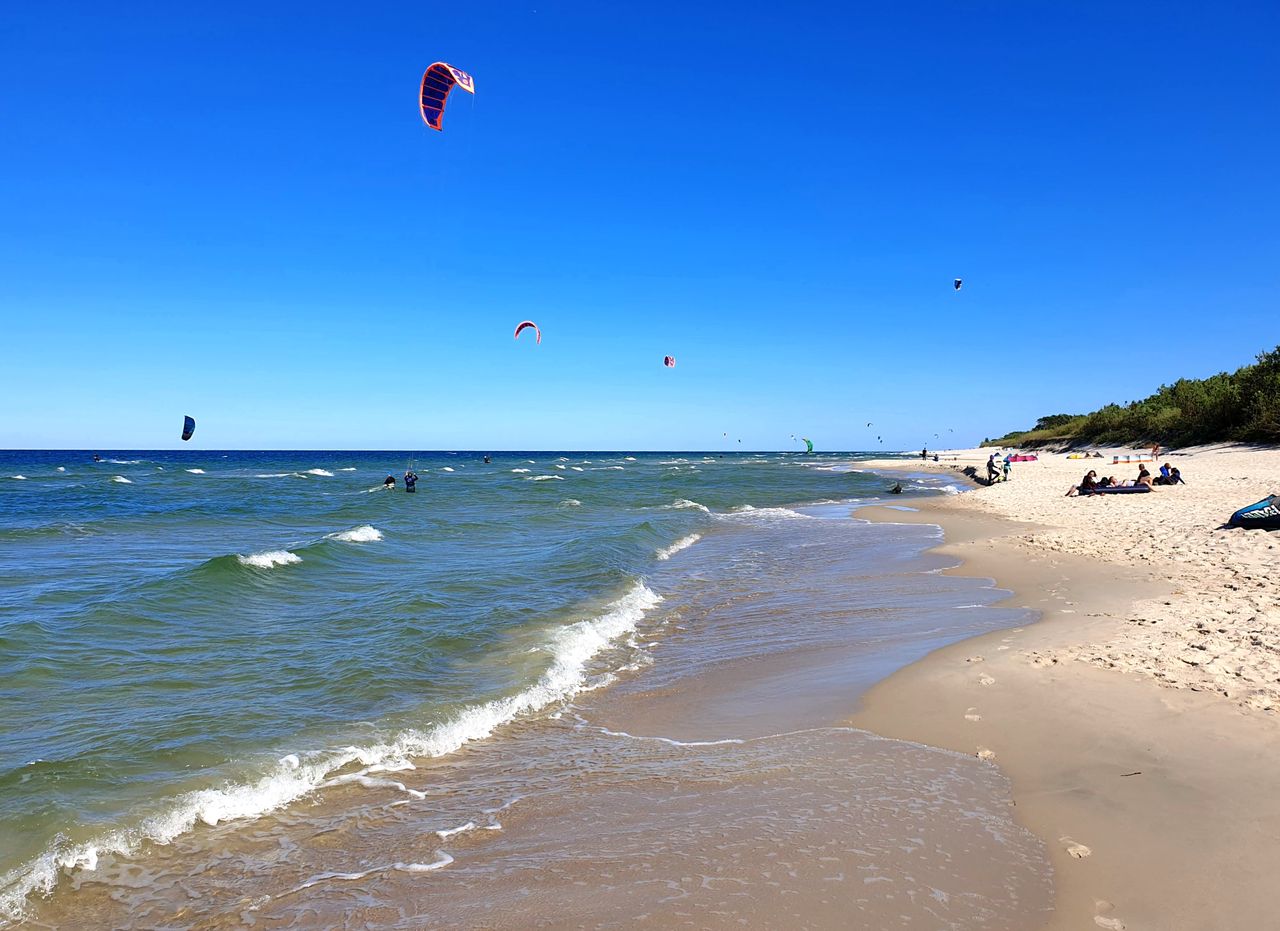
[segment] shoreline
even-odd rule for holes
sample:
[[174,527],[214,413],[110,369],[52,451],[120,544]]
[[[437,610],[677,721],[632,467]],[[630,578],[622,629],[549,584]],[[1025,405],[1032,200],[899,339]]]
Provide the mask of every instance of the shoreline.
[[[1039,618],[1028,625],[948,645],[883,680],[866,693],[848,723],[880,734],[980,756],[998,766],[1011,780],[1017,819],[1045,842],[1054,868],[1055,908],[1046,928],[1258,928],[1272,921],[1274,905],[1264,878],[1280,864],[1280,843],[1273,828],[1280,822],[1280,727],[1273,716],[1191,687],[1163,688],[1157,679],[1086,662],[1080,646],[1123,640],[1136,625],[1134,605],[1177,605],[1181,587],[1156,565],[1144,567],[1037,546],[1034,542],[1055,529],[969,506],[971,492],[946,499],[904,499],[913,512],[868,505],[853,516],[875,522],[926,523],[942,527],[945,541],[932,550],[961,561],[949,574],[989,579],[1010,594],[1005,604],[1034,610]],[[877,462],[873,468],[953,473],[940,463]]]

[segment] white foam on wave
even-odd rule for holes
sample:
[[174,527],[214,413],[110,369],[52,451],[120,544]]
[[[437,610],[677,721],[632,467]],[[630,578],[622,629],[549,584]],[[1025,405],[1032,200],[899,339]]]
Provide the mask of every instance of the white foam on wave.
[[112,481],[116,483],[129,484],[134,483],[129,479],[121,475],[117,475],[112,478]]
[[555,468],[561,470],[565,470],[566,468],[567,467],[562,464],[557,463],[556,465],[555,463]]
[[301,557],[287,550],[276,550],[257,553],[246,556],[237,554],[237,560],[243,565],[263,569],[270,569],[280,566],[295,564],[301,562]]
[[353,471],[357,471],[357,467],[346,467],[336,470],[339,471],[348,472]]
[[381,531],[370,525],[362,525],[345,531],[329,534],[328,538],[341,542],[360,543],[376,542],[384,539]]
[[625,470],[625,467],[621,466],[608,466],[604,467],[597,467],[592,469],[593,471],[614,470]]
[[582,506],[582,502],[578,499],[568,498],[570,499],[565,499],[560,502],[560,507],[578,507]]
[[66,468],[62,466],[56,467],[56,471],[61,472],[65,472]]
[[561,476],[555,475],[540,475],[536,476],[531,476],[526,479],[528,481],[539,481],[556,480],[561,481],[565,480]]
[[763,507],[759,508],[746,504],[732,508],[728,517],[748,517],[752,519],[815,519],[810,515],[804,514],[791,509],[780,507]]
[[667,547],[659,549],[656,553],[656,558],[663,561],[668,560],[677,553],[688,548],[698,542],[701,538],[701,534],[693,533],[679,540]]
[[333,473],[324,469],[318,468],[312,468],[314,469],[305,470],[305,474],[326,477],[333,477]]
[[259,478],[267,478],[290,477],[298,474],[299,473],[285,472],[280,473],[264,473],[256,474],[252,477]]
[[454,857],[440,850],[438,858],[430,863],[412,863],[398,862],[355,872],[327,872],[314,875],[296,887],[282,894],[278,898],[293,895],[320,883],[333,880],[352,881],[359,880],[376,873],[396,871],[411,872],[427,872],[442,868],[454,862]]
[[453,828],[437,830],[435,833],[441,840],[445,840],[452,836],[459,834],[468,832],[476,829],[477,825],[473,820]]
[[[95,869],[100,857],[107,854],[134,855],[146,841],[164,845],[201,823],[209,825],[256,817],[281,808],[323,786],[336,771],[357,762],[371,769],[391,761],[402,761],[414,756],[436,757],[451,753],[471,742],[486,738],[502,724],[568,699],[588,688],[588,666],[596,655],[635,630],[640,621],[662,599],[639,581],[622,597],[606,606],[600,615],[563,626],[551,632],[545,651],[552,657],[549,666],[532,686],[514,695],[469,706],[427,732],[408,730],[391,742],[364,747],[350,746],[279,758],[265,775],[255,781],[187,792],[174,800],[165,812],[149,817],[133,827],[110,832],[78,845],[60,839],[45,853],[0,876],[0,917],[20,918],[30,894],[51,892],[64,872]],[[446,867],[453,859],[443,852],[432,863],[397,863],[356,874],[321,874],[306,881],[295,892],[326,879],[354,879],[373,872],[389,870],[423,872]],[[292,552],[276,551],[242,559],[288,556],[284,563],[300,561]]]
[[26,476],[19,474],[17,474],[10,477],[14,480],[27,480]]
[[448,466],[444,467],[439,471],[448,472],[452,472],[456,471],[451,467],[446,467]]
[[205,474],[205,470],[198,468],[191,468],[184,471],[193,474]]
[[571,470],[579,472],[585,472],[584,468],[579,466],[570,466]]
[[708,514],[711,513],[710,508],[698,502],[687,499],[676,499],[672,504],[663,506],[668,509],[696,509]]
[[524,468],[515,468],[510,471],[513,473],[527,473],[531,471],[531,470]]
[[626,456],[628,457],[624,457],[624,461],[634,462],[637,461],[636,457]]

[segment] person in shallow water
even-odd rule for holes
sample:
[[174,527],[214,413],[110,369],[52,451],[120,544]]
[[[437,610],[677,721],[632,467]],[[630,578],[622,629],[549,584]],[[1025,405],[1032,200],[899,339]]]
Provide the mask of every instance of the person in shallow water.
[[411,469],[406,471],[404,475],[405,491],[411,493],[416,492],[416,483],[418,480],[418,476]]
[[93,459],[94,462],[101,462],[102,458],[98,454],[94,454]]
[[488,454],[483,457],[483,461],[486,465],[491,463],[491,458]]
[[893,487],[889,489],[889,493],[894,494],[900,494],[904,491],[900,482],[897,482]]
[[393,488],[396,486],[396,479],[393,475],[389,474],[384,480],[384,487],[388,487]]

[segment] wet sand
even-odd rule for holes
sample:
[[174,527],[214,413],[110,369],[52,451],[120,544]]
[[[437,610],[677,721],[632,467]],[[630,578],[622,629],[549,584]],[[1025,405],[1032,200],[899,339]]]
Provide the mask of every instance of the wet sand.
[[[929,523],[942,526],[947,541],[938,551],[964,561],[953,573],[989,579],[1015,593],[1009,604],[1039,611],[1042,621],[945,647],[869,690],[850,725],[950,749],[987,759],[1010,777],[1019,820],[1047,843],[1053,861],[1057,891],[1051,929],[1253,929],[1275,925],[1272,882],[1280,857],[1280,727],[1272,714],[1248,707],[1253,687],[1225,695],[1211,687],[1219,674],[1159,677],[1163,641],[1195,642],[1195,620],[1179,628],[1179,618],[1212,618],[1195,592],[1212,587],[1215,599],[1232,599],[1212,571],[1198,571],[1201,529],[1183,536],[1192,552],[1185,563],[1123,557],[1136,548],[1115,546],[1115,523],[1144,525],[1157,553],[1176,552],[1178,536],[1167,523],[1189,520],[1183,508],[1171,507],[1167,519],[1118,510],[1120,503],[1066,500],[1056,472],[1078,469],[1074,460],[1069,467],[1048,462],[1036,489],[1025,467],[1014,472],[1021,497],[1056,495],[1036,512],[1047,520],[1040,525],[1003,516],[998,494],[1014,499],[1013,483],[942,500],[902,501],[918,512],[869,507],[857,515],[876,521]],[[1239,570],[1219,551],[1225,546],[1264,550],[1273,544],[1263,537],[1213,540],[1221,574]],[[1096,661],[1109,652],[1143,658],[1131,664]],[[1249,668],[1271,664],[1274,655],[1259,647]],[[1147,632],[1162,623],[1171,628],[1157,640]],[[1264,629],[1256,611],[1240,619]],[[1069,526],[1047,522],[1066,513]]]

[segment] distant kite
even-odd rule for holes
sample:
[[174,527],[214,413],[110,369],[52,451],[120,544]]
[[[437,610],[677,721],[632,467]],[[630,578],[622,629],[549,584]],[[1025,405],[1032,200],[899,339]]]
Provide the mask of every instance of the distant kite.
[[674,368],[676,365],[676,361],[674,357],[669,355],[665,355],[663,361],[663,366],[670,368]]
[[873,426],[873,422],[869,422],[865,425],[869,428],[869,427]]
[[957,291],[961,290],[962,286],[962,279],[958,278],[954,278],[954,290]]
[[534,322],[526,320],[519,323],[515,329],[514,334],[514,338],[518,340],[522,331],[528,328],[532,328],[535,333],[535,343],[540,344],[541,339],[540,330]]
[[812,454],[814,449],[812,441],[810,439],[801,437],[806,445],[806,454]]
[[423,120],[429,126],[438,131],[442,131],[442,120],[446,102],[451,90],[457,86],[470,93],[475,93],[474,80],[471,75],[443,62],[436,62],[429,66],[423,75],[420,93],[420,109]]
[[188,442],[193,436],[195,428],[195,421],[193,417],[189,416],[185,416],[181,439]]

